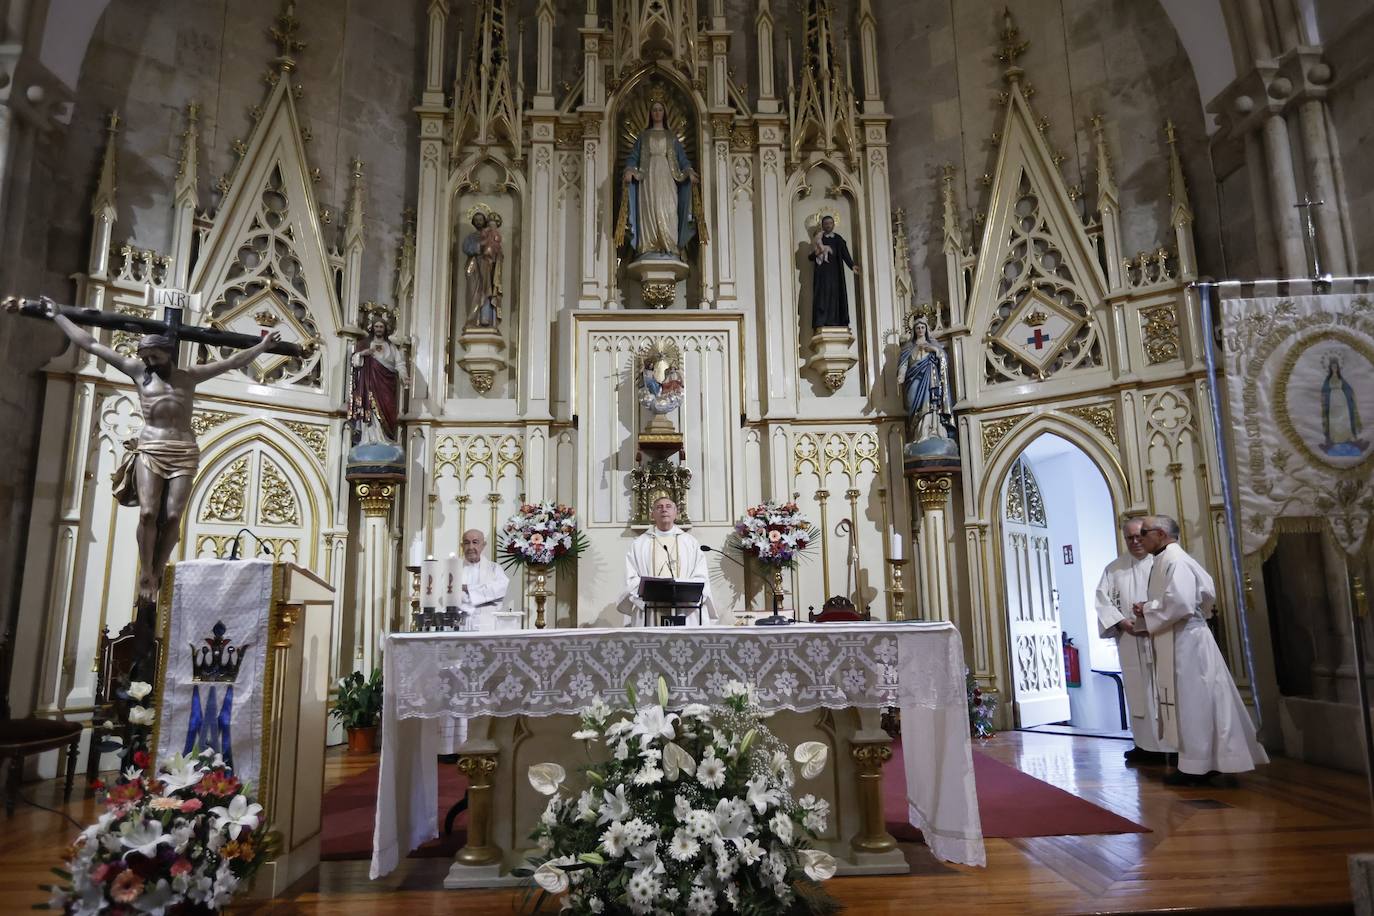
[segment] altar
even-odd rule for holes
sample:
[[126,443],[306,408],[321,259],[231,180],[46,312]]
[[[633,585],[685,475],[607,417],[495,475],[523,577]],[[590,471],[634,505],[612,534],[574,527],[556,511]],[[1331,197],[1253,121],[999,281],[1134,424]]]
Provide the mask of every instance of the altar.
[[835,765],[800,789],[826,799],[836,815],[814,845],[837,857],[840,874],[906,873],[909,866],[884,827],[881,806],[882,765],[891,757],[891,737],[878,726],[882,709],[895,707],[901,711],[909,818],[939,859],[965,864],[985,865],[970,749],[962,642],[953,624],[914,623],[812,624],[781,628],[737,627],[555,630],[508,633],[392,634],[386,643],[382,751],[370,877],[390,873],[410,850],[437,836],[437,762],[439,723],[444,718],[468,718],[468,739],[459,748],[459,768],[470,778],[469,836],[444,882],[447,887],[493,886],[520,882],[509,873],[533,848],[528,837],[546,803],[526,778],[529,765],[562,760],[578,789],[577,762],[603,750],[571,739],[580,709],[599,698],[613,706],[625,705],[625,684],[650,697],[660,675],[669,685],[672,705],[718,701],[718,691],[731,679],[752,684],[772,730],[790,747],[805,739],[825,742]]

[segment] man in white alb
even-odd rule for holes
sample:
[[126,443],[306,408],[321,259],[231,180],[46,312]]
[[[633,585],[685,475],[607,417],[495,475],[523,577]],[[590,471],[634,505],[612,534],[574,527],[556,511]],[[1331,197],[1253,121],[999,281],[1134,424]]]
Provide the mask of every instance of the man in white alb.
[[1162,740],[1178,749],[1178,770],[1165,777],[1166,785],[1208,785],[1213,775],[1249,771],[1269,759],[1257,740],[1254,726],[1208,626],[1216,595],[1214,582],[1206,570],[1178,544],[1179,528],[1175,520],[1166,516],[1148,517],[1142,530],[1147,550],[1155,556],[1145,603],[1136,605],[1135,612],[1150,633],[1155,656],[1158,705]]
[[1102,638],[1116,640],[1134,747],[1123,755],[1131,763],[1165,762],[1167,748],[1160,742],[1154,680],[1155,674],[1151,643],[1143,626],[1137,627],[1133,607],[1146,600],[1148,582],[1154,559],[1145,548],[1142,531],[1144,520],[1136,517],[1125,522],[1121,528],[1128,552],[1106,566],[1095,593],[1095,606]]
[[[464,560],[462,568],[462,582],[458,609],[469,614],[469,628],[476,630],[490,631],[495,628],[494,613],[502,608],[510,580],[498,564],[484,556],[486,545],[485,535],[480,530],[472,529],[463,533],[461,544]],[[440,727],[439,754],[447,760],[467,738],[467,719],[445,718]]]
[[495,625],[493,614],[500,609],[505,598],[509,583],[508,577],[498,564],[484,556],[487,542],[484,533],[472,528],[464,533],[461,542],[464,561],[462,569],[462,583],[459,610],[470,614],[470,628],[478,630],[492,630]]
[[697,540],[677,526],[678,506],[672,498],[665,495],[656,498],[650,510],[654,527],[637,538],[626,555],[626,591],[620,603],[623,613],[630,617],[630,625],[643,623],[643,605],[638,596],[641,577],[667,578],[705,583],[702,614],[692,613],[688,618],[688,625],[715,624],[717,616],[710,592],[709,572],[705,557]]

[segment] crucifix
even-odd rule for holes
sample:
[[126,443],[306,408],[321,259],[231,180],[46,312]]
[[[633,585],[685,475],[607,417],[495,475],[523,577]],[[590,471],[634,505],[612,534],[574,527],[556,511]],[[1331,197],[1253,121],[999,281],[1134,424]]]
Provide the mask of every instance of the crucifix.
[[[264,332],[261,337],[181,324],[182,308],[166,306],[164,321],[60,305],[45,297],[34,300],[6,297],[1,304],[6,312],[53,321],[76,346],[127,374],[138,392],[144,424],[136,439],[126,443],[126,453],[114,476],[114,495],[122,505],[139,507],[137,542],[139,561],[136,628],[152,635],[160,579],[180,535],[181,523],[199,461],[199,450],[191,423],[195,388],[201,382],[248,365],[261,354],[269,352],[299,358],[305,354],[301,346],[281,341],[280,331]],[[184,368],[177,366],[178,343],[183,340],[238,350],[228,358]],[[136,357],[127,357],[93,337],[82,325],[140,333]]]
[[1315,227],[1312,216],[1312,208],[1324,205],[1324,200],[1311,200],[1309,195],[1304,195],[1303,201],[1293,206],[1303,212],[1305,227],[1305,241],[1310,255],[1312,270],[1312,280],[1319,282],[1328,281],[1330,278],[1322,274]]

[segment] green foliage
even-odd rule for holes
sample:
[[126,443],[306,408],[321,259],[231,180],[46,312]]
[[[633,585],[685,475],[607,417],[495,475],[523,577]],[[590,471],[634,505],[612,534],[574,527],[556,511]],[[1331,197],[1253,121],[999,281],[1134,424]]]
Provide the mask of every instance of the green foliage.
[[374,668],[370,677],[365,680],[361,671],[355,671],[340,680],[337,698],[334,706],[330,711],[330,715],[340,720],[345,728],[365,728],[377,725],[381,714],[383,698],[382,676],[380,668]]

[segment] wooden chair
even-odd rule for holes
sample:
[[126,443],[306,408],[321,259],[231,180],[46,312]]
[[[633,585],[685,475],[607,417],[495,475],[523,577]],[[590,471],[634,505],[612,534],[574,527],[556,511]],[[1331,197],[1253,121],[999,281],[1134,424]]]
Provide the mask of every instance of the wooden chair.
[[65,776],[64,801],[71,797],[82,727],[81,723],[38,718],[0,720],[0,766],[7,762],[9,769],[5,798],[6,817],[13,817],[22,777],[23,760],[29,756],[68,746]]
[[[88,783],[96,780],[101,754],[100,746],[104,739],[119,737],[126,745],[130,739],[131,728],[127,720],[128,702],[116,696],[119,686],[128,680],[130,672],[137,658],[139,634],[135,632],[135,624],[131,622],[123,627],[115,637],[111,638],[107,628],[102,628],[98,642],[95,693],[90,744],[88,749],[87,770]],[[152,658],[160,658],[160,639],[155,638]]]
[[808,618],[810,622],[864,622],[870,620],[870,613],[860,613],[849,599],[842,596],[834,596],[826,601],[820,614],[815,614],[813,606],[808,608]]

